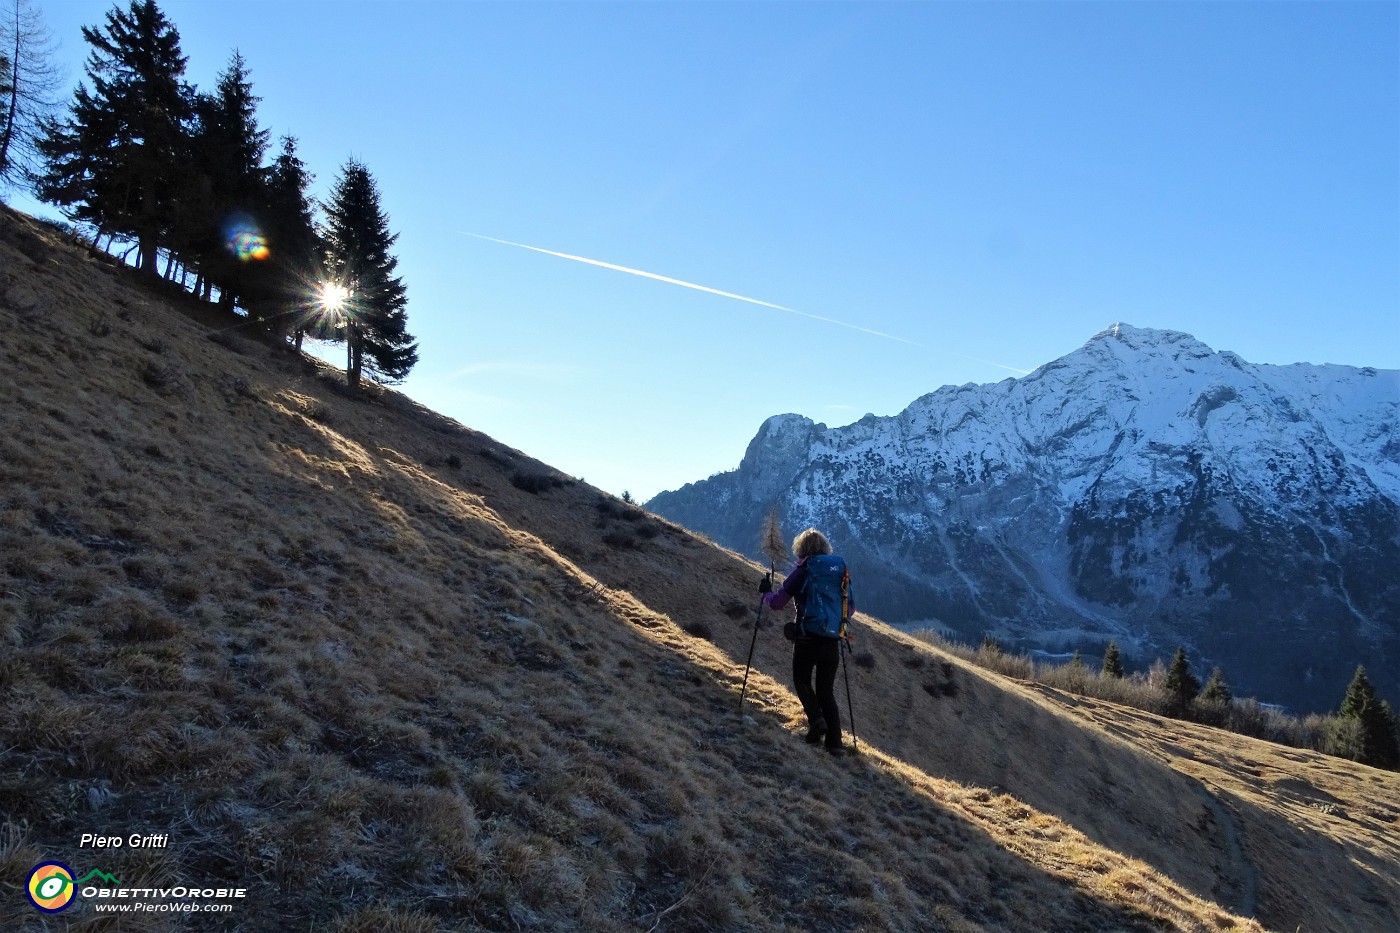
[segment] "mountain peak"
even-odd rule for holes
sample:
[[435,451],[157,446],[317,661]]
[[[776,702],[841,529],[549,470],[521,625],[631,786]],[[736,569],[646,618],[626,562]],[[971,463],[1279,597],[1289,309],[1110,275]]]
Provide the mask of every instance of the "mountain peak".
[[807,453],[815,437],[828,429],[825,425],[798,414],[789,413],[768,417],[748,447],[740,467],[752,480],[756,494],[762,497],[772,496],[787,485],[806,462]]
[[[916,400],[898,415],[830,429],[795,414],[769,419],[749,446],[742,465],[719,486],[656,498],[653,508],[744,551],[760,517],[777,503],[786,522],[820,526],[839,535],[848,560],[860,561],[873,585],[865,604],[884,618],[913,625],[934,618],[971,641],[988,631],[1044,649],[1091,648],[1113,638],[1141,653],[1186,643],[1230,669],[1242,686],[1298,708],[1321,709],[1363,652],[1400,658],[1400,589],[1389,570],[1400,557],[1400,463],[1395,455],[1400,428],[1395,377],[1343,366],[1261,366],[1213,349],[1188,333],[1118,323],[1024,378],[979,386],[946,387]],[[1352,644],[1321,637],[1327,631],[1354,631]],[[1280,626],[1301,634],[1279,640]]]
[[1191,334],[1175,330],[1135,326],[1130,324],[1118,322],[1094,335],[1084,344],[1086,348],[1103,341],[1113,341],[1137,351],[1144,352],[1167,350],[1178,353],[1188,349],[1193,356],[1205,356],[1215,354],[1214,350]]

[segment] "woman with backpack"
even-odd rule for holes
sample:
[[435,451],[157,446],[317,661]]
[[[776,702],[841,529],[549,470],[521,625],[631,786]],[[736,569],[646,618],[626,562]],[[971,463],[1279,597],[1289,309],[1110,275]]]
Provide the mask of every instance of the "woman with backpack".
[[846,636],[846,624],[855,612],[848,571],[843,559],[835,554],[825,534],[814,528],[809,528],[796,536],[792,544],[797,566],[776,591],[772,589],[771,574],[765,575],[758,588],[770,609],[781,610],[792,600],[796,600],[797,620],[785,627],[785,632],[794,643],[793,666],[794,687],[810,723],[805,740],[810,744],[823,743],[832,755],[844,755],[839,714],[835,693],[835,681],[840,662],[840,640]]

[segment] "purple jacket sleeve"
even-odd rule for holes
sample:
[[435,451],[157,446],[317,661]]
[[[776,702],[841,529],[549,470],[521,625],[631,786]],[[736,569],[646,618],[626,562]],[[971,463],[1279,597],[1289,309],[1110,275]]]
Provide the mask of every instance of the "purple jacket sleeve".
[[785,607],[790,600],[794,598],[801,584],[801,580],[805,572],[804,562],[800,560],[793,572],[787,576],[782,585],[774,591],[764,596],[764,600],[769,608],[779,610]]

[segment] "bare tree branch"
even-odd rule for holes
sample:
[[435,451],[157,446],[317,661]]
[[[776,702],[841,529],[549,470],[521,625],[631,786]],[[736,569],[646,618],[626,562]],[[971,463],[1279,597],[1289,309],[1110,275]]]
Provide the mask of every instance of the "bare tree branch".
[[48,31],[39,8],[27,0],[6,0],[4,13],[0,15],[0,65],[4,66],[0,79],[0,190],[31,179],[39,163],[39,153],[35,144],[43,120],[51,116],[60,105],[56,95],[63,82],[63,72],[52,62],[56,44]]

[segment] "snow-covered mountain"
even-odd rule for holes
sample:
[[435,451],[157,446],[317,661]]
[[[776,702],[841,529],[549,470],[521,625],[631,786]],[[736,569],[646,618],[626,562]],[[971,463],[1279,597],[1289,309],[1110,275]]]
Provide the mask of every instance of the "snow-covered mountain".
[[1356,664],[1364,662],[1383,693],[1400,699],[1400,372],[1332,365],[1256,365],[1178,332],[1118,325],[1025,377],[987,385],[944,386],[891,417],[872,416],[837,430],[790,413],[765,421],[736,470],[656,496],[648,508],[756,557],[761,518],[776,504],[788,533],[811,524],[825,529],[853,567],[860,606],[896,624],[941,626],[964,640],[978,641],[986,631],[1015,646],[1093,652],[1111,638],[1141,663],[1185,645],[1202,674],[1219,663],[1236,690],[1305,710],[1335,707]]

